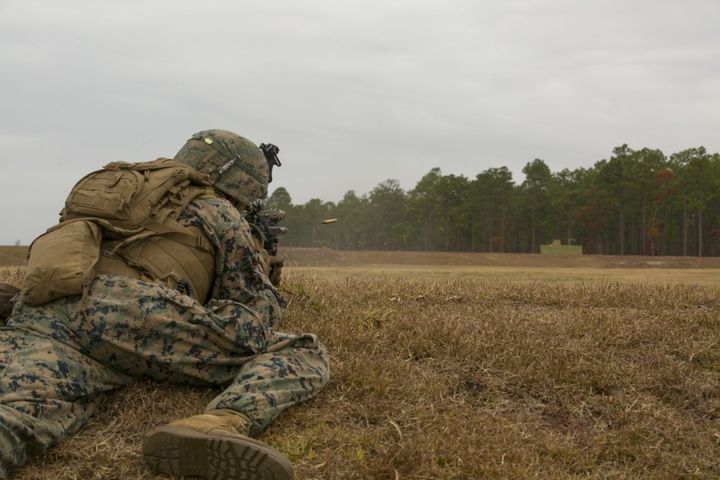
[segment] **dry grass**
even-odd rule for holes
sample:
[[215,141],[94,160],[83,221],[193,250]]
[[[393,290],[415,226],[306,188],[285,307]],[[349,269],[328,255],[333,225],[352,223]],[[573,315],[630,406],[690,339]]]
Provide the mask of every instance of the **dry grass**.
[[[719,478],[720,470],[720,290],[716,287],[591,281],[583,282],[515,282],[511,277],[493,278],[447,275],[376,275],[370,271],[322,272],[290,270],[285,287],[291,300],[286,329],[319,333],[332,354],[333,381],[315,400],[282,416],[262,438],[292,458],[299,479],[570,478]],[[199,411],[216,392],[144,382],[108,398],[89,427],[20,472],[17,478],[97,479],[154,478],[144,468],[138,451],[143,433],[152,426]]]
[[296,266],[291,269],[298,273],[318,274],[328,279],[341,280],[349,276],[368,276],[392,278],[411,278],[416,280],[435,281],[462,279],[481,280],[490,282],[521,283],[553,282],[570,283],[641,283],[659,285],[674,284],[716,286],[720,277],[720,268],[604,268],[568,267],[487,266],[423,265],[371,265],[353,266]]
[[602,269],[622,268],[629,269],[661,268],[698,269],[711,268],[720,269],[720,257],[671,257],[592,255],[574,256],[559,256],[532,254],[524,254],[448,252],[392,251],[345,251],[320,248],[282,247],[279,253],[287,258],[287,264],[293,267],[300,266],[323,267],[357,267],[398,265],[411,266],[431,266],[443,268],[450,266],[473,267],[504,267],[575,268]]
[[20,287],[22,280],[24,276],[24,267],[16,266],[14,267],[0,266],[0,283],[6,283],[14,285]]

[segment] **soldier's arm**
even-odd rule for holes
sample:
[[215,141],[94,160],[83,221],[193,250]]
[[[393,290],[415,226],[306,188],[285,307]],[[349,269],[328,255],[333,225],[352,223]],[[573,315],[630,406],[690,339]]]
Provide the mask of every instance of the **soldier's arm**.
[[263,250],[257,248],[251,234],[248,224],[243,220],[232,227],[225,239],[224,269],[223,274],[217,277],[217,283],[214,298],[235,300],[257,311],[266,314],[272,326],[276,324],[282,316],[284,309],[284,302],[281,296],[270,280],[267,275],[268,263]]
[[253,238],[250,227],[237,210],[228,202],[222,199],[210,199],[196,202],[187,210],[201,221],[209,238],[216,248],[216,277],[209,304],[216,305],[224,301],[237,302],[256,313],[260,321],[273,328],[280,320],[284,312],[285,303],[280,294],[267,276],[267,265]]

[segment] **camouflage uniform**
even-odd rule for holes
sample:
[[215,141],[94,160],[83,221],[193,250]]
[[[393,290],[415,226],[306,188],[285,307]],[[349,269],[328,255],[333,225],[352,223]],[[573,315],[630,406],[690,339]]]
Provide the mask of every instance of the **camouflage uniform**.
[[248,224],[226,199],[204,198],[190,204],[178,219],[182,225],[200,227],[216,248],[216,275],[210,301],[204,306],[193,299],[161,284],[112,275],[99,275],[86,286],[84,295],[63,298],[37,307],[17,303],[6,328],[0,328],[0,477],[4,477],[10,469],[25,462],[28,453],[46,448],[79,429],[89,418],[100,394],[131,383],[139,376],[198,385],[230,385],[207,406],[207,410],[228,409],[244,413],[252,421],[251,432],[254,436],[264,430],[282,411],[315,395],[328,382],[329,372],[325,350],[314,335],[290,335],[275,331],[284,313],[284,302],[261,268],[262,259],[255,248]]

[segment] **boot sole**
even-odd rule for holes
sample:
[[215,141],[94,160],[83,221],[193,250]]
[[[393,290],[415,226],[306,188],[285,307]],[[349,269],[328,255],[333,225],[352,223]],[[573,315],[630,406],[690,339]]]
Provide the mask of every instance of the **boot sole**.
[[235,437],[203,434],[191,429],[166,425],[153,430],[145,436],[143,443],[143,455],[146,462],[153,470],[178,476],[195,476],[211,480],[293,480],[293,466],[286,457],[278,451],[264,444],[247,437]]

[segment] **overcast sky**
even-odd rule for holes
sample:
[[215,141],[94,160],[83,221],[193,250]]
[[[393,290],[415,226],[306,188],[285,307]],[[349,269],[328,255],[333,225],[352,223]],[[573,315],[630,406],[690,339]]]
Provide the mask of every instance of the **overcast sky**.
[[271,142],[280,146],[283,164],[272,187],[286,186],[296,204],[314,197],[337,202],[348,189],[363,194],[385,179],[396,178],[406,190],[433,167],[471,177],[490,167],[509,166],[518,182],[523,164],[542,157],[553,170],[593,165],[619,144],[662,149],[666,154],[702,144],[712,152],[720,151],[720,0],[501,0],[266,1],[217,0],[0,0],[0,206],[0,244],[26,243],[56,221],[66,195],[79,176],[113,160],[140,161],[173,155],[192,133],[209,127],[230,129],[258,143]]

